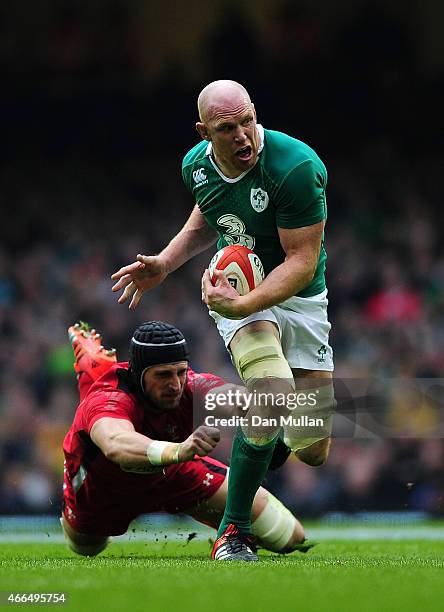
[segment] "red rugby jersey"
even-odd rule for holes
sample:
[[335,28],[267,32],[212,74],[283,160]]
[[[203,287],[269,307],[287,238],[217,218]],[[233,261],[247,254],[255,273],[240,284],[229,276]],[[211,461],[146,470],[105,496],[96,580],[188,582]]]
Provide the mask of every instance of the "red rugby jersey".
[[63,448],[65,456],[65,484],[72,485],[74,495],[86,478],[101,488],[123,492],[140,486],[142,478],[162,478],[162,468],[150,466],[147,460],[146,469],[125,470],[105,457],[88,435],[93,425],[99,418],[108,417],[130,420],[136,431],[153,439],[177,442],[185,440],[193,431],[193,401],[213,388],[225,384],[222,378],[209,373],[196,373],[188,368],[187,380],[178,408],[172,411],[160,412],[150,411],[148,403],[141,400],[132,393],[127,383],[128,362],[114,364],[102,377],[92,384],[83,401],[79,404],[72,425],[63,442]]

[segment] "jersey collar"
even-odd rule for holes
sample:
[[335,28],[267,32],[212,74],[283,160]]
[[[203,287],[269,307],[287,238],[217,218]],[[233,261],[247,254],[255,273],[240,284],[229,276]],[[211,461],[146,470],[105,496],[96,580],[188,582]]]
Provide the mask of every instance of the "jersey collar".
[[257,124],[257,129],[259,134],[260,142],[258,152],[258,156],[254,165],[250,168],[237,177],[233,178],[226,177],[221,171],[215,162],[212,153],[212,144],[213,143],[209,142],[206,149],[206,156],[208,156],[211,163],[221,178],[225,181],[229,183],[234,183],[240,180],[249,172],[255,167],[259,158],[259,155],[262,151],[264,147],[264,129],[261,124]]

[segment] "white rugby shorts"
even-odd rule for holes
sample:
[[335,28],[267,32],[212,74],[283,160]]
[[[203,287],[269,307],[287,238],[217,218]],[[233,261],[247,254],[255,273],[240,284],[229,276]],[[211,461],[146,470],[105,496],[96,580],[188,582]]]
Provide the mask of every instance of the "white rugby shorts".
[[326,288],[321,294],[305,298],[296,296],[291,297],[280,304],[238,320],[224,318],[213,310],[208,312],[215,321],[219,332],[227,348],[235,333],[241,328],[253,321],[267,320],[275,323],[278,327],[284,355],[291,368],[298,368],[310,370],[334,371],[333,351],[329,343],[329,334],[331,326],[327,316],[328,301]]

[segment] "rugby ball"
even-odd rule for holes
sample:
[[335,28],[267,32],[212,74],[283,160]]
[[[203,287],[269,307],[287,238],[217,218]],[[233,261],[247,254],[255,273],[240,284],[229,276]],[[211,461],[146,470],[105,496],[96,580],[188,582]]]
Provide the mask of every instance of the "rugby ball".
[[213,257],[210,262],[209,267],[210,278],[213,285],[215,285],[214,270],[220,270],[224,272],[229,282],[241,296],[250,292],[262,282],[264,278],[264,271],[262,263],[260,259],[253,251],[242,245],[230,245],[219,250]]

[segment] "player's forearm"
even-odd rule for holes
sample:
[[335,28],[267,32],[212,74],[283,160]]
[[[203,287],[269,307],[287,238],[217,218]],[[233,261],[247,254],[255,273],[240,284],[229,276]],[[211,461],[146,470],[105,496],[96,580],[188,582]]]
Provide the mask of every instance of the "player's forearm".
[[179,462],[178,453],[180,445],[176,443],[156,441],[134,431],[120,432],[110,437],[104,453],[107,458],[117,464],[127,468],[142,467],[149,465],[168,465]]
[[180,267],[190,259],[208,248],[216,242],[217,234],[212,228],[207,225],[199,227],[189,227],[185,226],[171,241],[168,246],[158,255],[164,260],[168,273],[172,272]]
[[289,258],[271,272],[257,288],[239,299],[240,310],[243,317],[278,304],[300,292],[305,287],[310,283],[313,278],[316,268],[316,264],[312,262],[308,263],[306,261],[296,258]]

